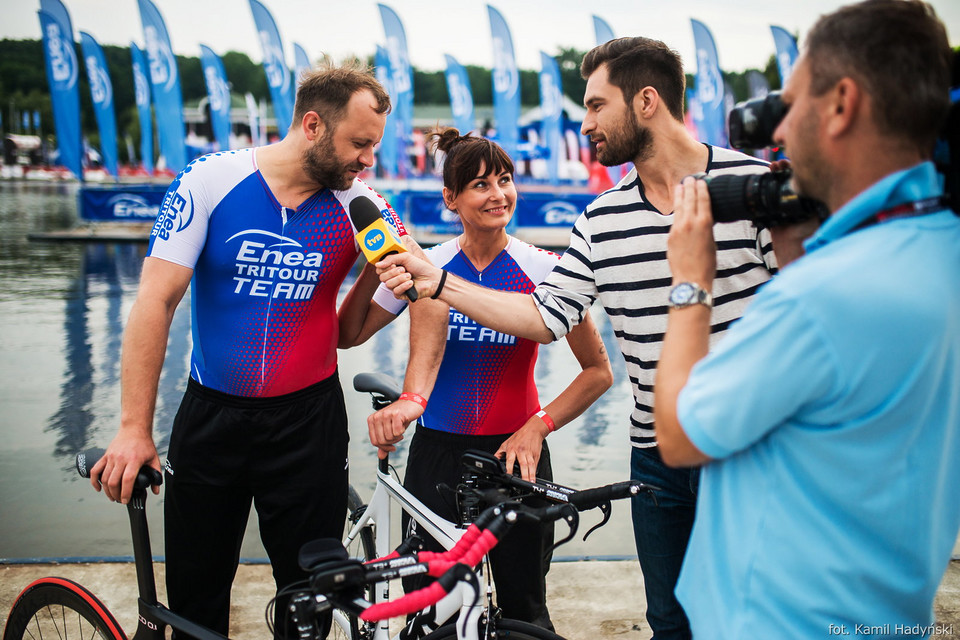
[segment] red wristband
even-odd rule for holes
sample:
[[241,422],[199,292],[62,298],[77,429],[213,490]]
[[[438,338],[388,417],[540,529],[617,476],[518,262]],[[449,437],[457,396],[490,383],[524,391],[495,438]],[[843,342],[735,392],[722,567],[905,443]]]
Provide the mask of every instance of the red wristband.
[[427,407],[427,400],[419,394],[413,393],[404,392],[400,394],[399,399],[403,400],[407,400],[418,404],[425,410]]
[[554,432],[556,430],[556,426],[553,420],[544,410],[541,410],[536,413],[537,418],[538,417],[547,425],[550,432]]

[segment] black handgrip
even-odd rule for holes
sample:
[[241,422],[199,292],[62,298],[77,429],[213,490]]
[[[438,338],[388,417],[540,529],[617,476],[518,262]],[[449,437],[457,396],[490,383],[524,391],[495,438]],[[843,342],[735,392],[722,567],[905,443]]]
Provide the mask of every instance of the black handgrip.
[[575,492],[568,496],[569,502],[575,506],[581,511],[594,508],[613,500],[631,497],[646,487],[641,483],[634,481],[624,481],[604,486]]
[[[105,450],[101,448],[92,448],[80,453],[76,457],[76,468],[79,475],[84,478],[90,478],[90,469],[105,455]],[[144,465],[140,470],[135,481],[135,487],[145,489],[150,486],[156,485],[157,486],[162,485],[163,479],[162,474],[158,471],[150,466]]]

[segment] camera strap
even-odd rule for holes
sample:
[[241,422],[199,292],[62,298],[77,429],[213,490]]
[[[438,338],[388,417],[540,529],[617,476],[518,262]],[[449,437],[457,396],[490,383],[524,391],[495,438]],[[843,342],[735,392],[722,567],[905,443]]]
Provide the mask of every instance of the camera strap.
[[887,209],[880,211],[862,222],[852,230],[856,231],[877,224],[896,219],[920,216],[942,211],[948,208],[948,199],[943,195],[912,201]]

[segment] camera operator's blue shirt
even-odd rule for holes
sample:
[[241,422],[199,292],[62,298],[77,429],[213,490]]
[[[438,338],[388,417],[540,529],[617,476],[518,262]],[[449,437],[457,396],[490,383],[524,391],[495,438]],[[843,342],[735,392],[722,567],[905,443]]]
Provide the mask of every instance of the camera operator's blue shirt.
[[695,525],[676,592],[698,638],[822,638],[834,635],[865,636],[930,635],[933,600],[960,528],[960,218],[946,210],[920,216],[900,218],[853,230],[880,210],[941,194],[934,165],[925,163],[883,178],[835,213],[807,243],[807,254],[762,288],[743,317],[705,360],[696,365],[678,401],[678,417],[689,439],[714,460],[703,468]]

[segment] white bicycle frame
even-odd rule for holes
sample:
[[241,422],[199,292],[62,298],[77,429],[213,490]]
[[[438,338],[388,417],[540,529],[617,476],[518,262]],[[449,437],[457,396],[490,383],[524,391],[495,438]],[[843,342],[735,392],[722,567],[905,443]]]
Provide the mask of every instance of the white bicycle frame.
[[[376,554],[379,558],[391,552],[390,536],[391,530],[391,501],[395,501],[420,527],[448,550],[453,547],[465,531],[449,521],[440,517],[404,488],[401,483],[391,476],[387,464],[378,464],[376,488],[363,514],[346,535],[343,542],[346,548],[354,542],[363,527],[374,525]],[[478,622],[485,606],[475,588],[462,580],[450,593],[435,605],[436,620],[442,624],[459,611],[457,622],[457,632],[459,640],[478,640]],[[389,582],[382,582],[374,587],[373,603],[389,601]],[[390,640],[389,620],[382,620],[377,625],[373,640]],[[334,611],[335,617],[343,614],[338,611]]]

